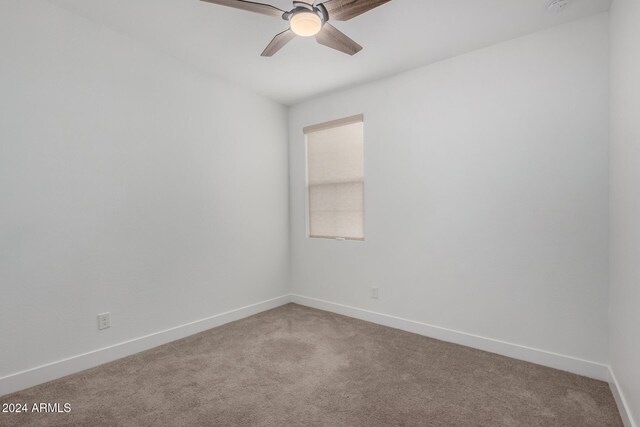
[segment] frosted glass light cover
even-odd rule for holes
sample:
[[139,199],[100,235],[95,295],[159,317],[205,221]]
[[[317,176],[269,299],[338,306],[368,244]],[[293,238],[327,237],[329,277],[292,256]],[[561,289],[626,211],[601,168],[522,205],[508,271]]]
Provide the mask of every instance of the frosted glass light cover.
[[290,29],[297,35],[307,37],[313,36],[319,33],[322,28],[322,20],[318,15],[312,12],[300,12],[293,15],[290,20]]

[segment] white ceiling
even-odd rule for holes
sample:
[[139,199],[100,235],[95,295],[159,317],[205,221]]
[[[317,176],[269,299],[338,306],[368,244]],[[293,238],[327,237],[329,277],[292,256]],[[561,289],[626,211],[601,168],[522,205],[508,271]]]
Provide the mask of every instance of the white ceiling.
[[[316,95],[400,72],[576,19],[608,10],[611,0],[576,0],[560,14],[546,11],[547,0],[394,0],[350,21],[332,23],[363,46],[364,50],[352,57],[317,44],[314,39],[296,38],[272,58],[264,58],[259,55],[274,35],[287,28],[287,22],[275,18],[193,0],[48,0],[52,3],[96,21],[222,78],[239,83],[284,104],[291,105]],[[291,9],[291,0],[261,0],[285,10]]]

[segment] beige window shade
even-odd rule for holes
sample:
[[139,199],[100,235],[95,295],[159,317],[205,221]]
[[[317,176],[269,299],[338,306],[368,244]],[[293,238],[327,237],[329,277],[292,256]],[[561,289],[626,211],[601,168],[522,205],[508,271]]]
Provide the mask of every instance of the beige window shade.
[[307,148],[307,169],[309,225],[309,237],[332,238],[341,238],[357,240],[364,240],[364,185],[363,120],[362,115],[306,128]]

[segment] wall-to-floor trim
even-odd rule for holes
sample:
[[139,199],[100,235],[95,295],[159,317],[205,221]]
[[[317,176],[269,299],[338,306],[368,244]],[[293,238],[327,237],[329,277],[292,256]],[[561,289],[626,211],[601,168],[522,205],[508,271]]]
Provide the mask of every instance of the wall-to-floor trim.
[[608,382],[610,378],[609,369],[607,365],[547,351],[475,335],[389,315],[319,299],[292,294],[291,301],[298,304],[320,309],[390,327],[445,341],[470,347],[545,366]]
[[288,294],[282,296],[218,314],[210,317],[161,331],[103,348],[50,363],[0,378],[0,396],[53,380],[155,347],[243,318],[289,303],[291,298]]
[[623,421],[625,427],[637,427],[630,410],[630,407],[620,387],[612,367],[609,367],[610,378],[609,380],[610,388],[614,397]]

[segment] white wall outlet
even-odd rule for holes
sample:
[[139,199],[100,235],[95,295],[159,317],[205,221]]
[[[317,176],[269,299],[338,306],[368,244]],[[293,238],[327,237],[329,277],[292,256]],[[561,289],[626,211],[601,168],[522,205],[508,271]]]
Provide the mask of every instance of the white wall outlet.
[[99,314],[98,317],[98,329],[101,330],[105,329],[110,328],[111,325],[110,314],[108,311],[107,313]]
[[376,299],[378,299],[379,294],[379,290],[378,287],[372,287],[371,290],[371,298]]

